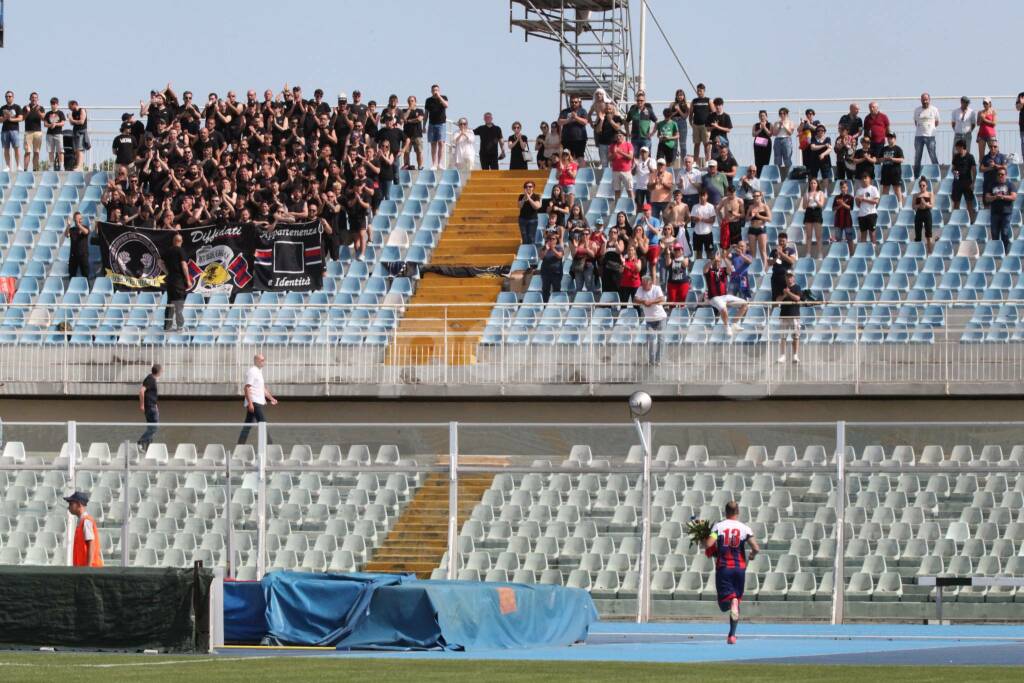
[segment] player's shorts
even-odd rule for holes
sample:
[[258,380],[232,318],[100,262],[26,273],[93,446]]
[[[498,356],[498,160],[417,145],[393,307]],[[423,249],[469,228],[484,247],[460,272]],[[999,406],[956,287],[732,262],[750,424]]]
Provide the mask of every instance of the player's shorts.
[[718,603],[721,611],[725,612],[729,610],[731,600],[734,598],[741,601],[743,596],[745,583],[745,569],[737,568],[716,568],[715,579]]

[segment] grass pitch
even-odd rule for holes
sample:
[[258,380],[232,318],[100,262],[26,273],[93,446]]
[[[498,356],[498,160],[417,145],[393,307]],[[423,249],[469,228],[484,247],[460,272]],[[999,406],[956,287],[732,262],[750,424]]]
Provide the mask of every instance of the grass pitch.
[[354,680],[377,680],[448,683],[454,680],[472,680],[478,683],[502,683],[508,681],[585,681],[589,683],[622,683],[626,681],[689,681],[735,683],[739,680],[762,682],[860,681],[884,679],[888,683],[907,681],[951,682],[1004,680],[1009,675],[1008,667],[949,667],[737,664],[658,664],[613,662],[445,661],[378,659],[359,657],[259,657],[205,656],[185,657],[103,654],[0,653],[0,681],[15,683],[70,681],[77,683],[124,681],[139,683],[151,681],[192,683],[204,681],[252,683],[256,681],[295,682]]

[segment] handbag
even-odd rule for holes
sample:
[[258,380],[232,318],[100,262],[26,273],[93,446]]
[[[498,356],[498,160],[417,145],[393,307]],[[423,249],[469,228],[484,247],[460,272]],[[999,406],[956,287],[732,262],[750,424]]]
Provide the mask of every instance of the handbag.
[[761,136],[756,136],[754,139],[754,145],[757,147],[768,147],[770,143],[769,138]]

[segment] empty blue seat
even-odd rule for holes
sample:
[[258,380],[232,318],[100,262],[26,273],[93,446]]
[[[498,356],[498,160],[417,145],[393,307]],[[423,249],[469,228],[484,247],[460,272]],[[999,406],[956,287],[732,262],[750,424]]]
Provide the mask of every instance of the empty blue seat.
[[445,200],[435,199],[431,201],[427,210],[427,214],[430,215],[446,216],[450,215],[450,209],[448,204]]
[[788,179],[783,182],[779,192],[779,197],[800,197],[803,193],[803,182],[796,180]]
[[425,249],[421,246],[413,245],[407,252],[405,259],[408,263],[421,264],[425,264],[428,260],[428,256]]

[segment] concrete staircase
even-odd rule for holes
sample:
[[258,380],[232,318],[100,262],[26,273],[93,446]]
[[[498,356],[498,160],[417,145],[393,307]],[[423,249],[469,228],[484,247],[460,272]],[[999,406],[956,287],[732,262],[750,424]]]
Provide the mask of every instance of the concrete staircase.
[[[389,362],[402,365],[422,365],[443,361],[451,365],[475,363],[475,351],[502,284],[502,277],[449,277],[433,273],[424,275],[399,325],[397,342],[390,351]],[[539,194],[548,175],[547,171],[474,171],[465,185],[431,258],[432,265],[476,267],[481,268],[508,266],[514,259],[520,243],[517,200],[524,182],[529,179],[537,184]],[[475,305],[450,307],[452,303]]]
[[[447,547],[447,530],[449,506],[448,495],[448,475],[444,473],[431,473],[427,477],[384,542],[374,553],[372,559],[365,565],[365,571],[391,573],[415,572],[419,578],[429,578],[431,571],[438,566]],[[459,477],[458,494],[458,529],[469,517],[473,508],[481,499],[484,491],[490,487],[495,475],[491,474],[467,474]]]

